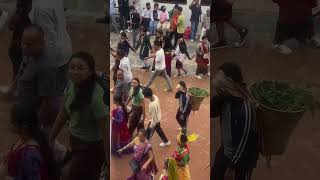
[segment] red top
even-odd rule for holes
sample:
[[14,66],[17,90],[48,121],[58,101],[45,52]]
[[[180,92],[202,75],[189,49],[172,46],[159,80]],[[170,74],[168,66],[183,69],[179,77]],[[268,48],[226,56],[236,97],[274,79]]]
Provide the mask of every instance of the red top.
[[27,145],[21,148],[19,148],[23,145],[17,148],[17,149],[10,152],[7,157],[8,173],[9,175],[17,180],[25,180],[32,179],[37,176],[40,176],[40,180],[48,180],[48,170],[46,165],[44,164],[40,154],[39,147],[34,145]]
[[172,18],[171,25],[172,26],[170,26],[172,30],[175,30],[177,27],[177,23],[179,15],[174,15]]
[[317,5],[317,0],[272,0],[279,5],[279,21],[282,23],[290,24],[294,24],[307,21],[307,20],[311,20],[312,14],[312,8],[316,7]]

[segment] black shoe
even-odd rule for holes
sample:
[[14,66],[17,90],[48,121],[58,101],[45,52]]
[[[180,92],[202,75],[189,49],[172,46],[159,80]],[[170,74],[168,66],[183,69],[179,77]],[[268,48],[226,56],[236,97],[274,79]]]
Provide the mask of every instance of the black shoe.
[[226,41],[221,41],[217,43],[212,46],[211,49],[219,49],[227,47],[228,45]]
[[139,68],[141,69],[147,69],[147,67],[143,66],[141,67]]
[[248,33],[248,29],[244,28],[243,28],[240,34],[240,41],[235,43],[235,47],[242,47],[244,45],[246,37],[247,37]]

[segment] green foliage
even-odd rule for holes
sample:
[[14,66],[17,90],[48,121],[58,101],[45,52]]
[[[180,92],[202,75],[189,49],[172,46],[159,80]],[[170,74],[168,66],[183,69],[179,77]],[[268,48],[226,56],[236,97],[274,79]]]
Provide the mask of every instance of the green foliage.
[[275,81],[261,81],[252,86],[251,91],[252,95],[256,98],[259,103],[274,109],[285,111],[292,111],[313,110],[313,104],[314,98],[312,94],[308,89],[295,87],[291,86],[287,83]]
[[209,96],[209,92],[207,90],[196,87],[191,87],[190,89],[189,87],[189,92],[192,96],[201,97],[205,97]]

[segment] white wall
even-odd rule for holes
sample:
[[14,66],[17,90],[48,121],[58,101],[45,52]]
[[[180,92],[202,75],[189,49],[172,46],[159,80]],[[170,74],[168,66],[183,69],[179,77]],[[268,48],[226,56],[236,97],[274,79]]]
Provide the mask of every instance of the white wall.
[[[191,14],[191,10],[189,9],[189,5],[191,4],[193,0],[187,0],[187,4],[179,4],[183,9],[183,14],[185,15],[187,23],[186,24],[187,28],[189,26],[191,26],[190,20]],[[159,8],[163,5],[167,7],[165,8],[169,11],[173,8],[175,4],[159,3],[158,3],[159,4]],[[152,0],[141,0],[141,5],[144,9],[145,8],[145,4],[148,2],[152,3],[151,4],[152,9],[153,8],[153,4],[155,3],[157,3]],[[210,6],[202,6],[202,12],[203,14],[206,13],[207,9],[210,9]]]

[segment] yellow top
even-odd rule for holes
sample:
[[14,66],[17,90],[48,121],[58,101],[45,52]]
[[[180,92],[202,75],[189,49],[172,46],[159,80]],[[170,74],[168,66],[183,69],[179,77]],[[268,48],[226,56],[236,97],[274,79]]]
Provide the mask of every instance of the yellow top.
[[182,34],[184,34],[185,30],[185,22],[186,24],[185,16],[181,14],[178,18],[177,23],[177,33]]

